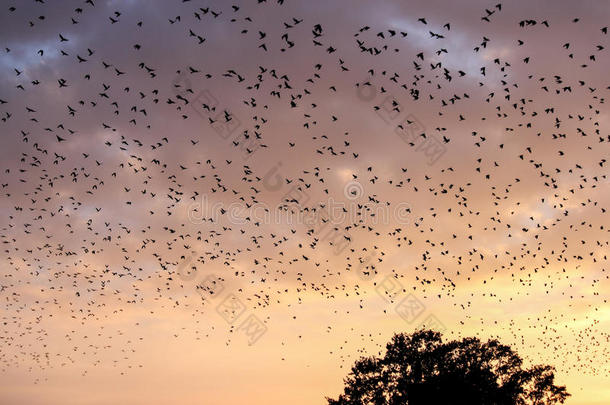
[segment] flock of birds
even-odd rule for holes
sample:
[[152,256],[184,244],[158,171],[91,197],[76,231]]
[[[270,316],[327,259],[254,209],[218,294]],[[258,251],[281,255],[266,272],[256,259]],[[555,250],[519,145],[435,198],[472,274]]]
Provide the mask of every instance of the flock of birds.
[[[607,160],[610,135],[607,131],[606,87],[595,81],[595,72],[607,65],[607,27],[601,25],[589,39],[562,43],[553,36],[566,24],[588,24],[575,17],[568,21],[504,18],[508,5],[490,5],[476,17],[484,34],[466,50],[456,38],[462,28],[456,21],[434,23],[435,18],[411,15],[404,27],[384,27],[380,20],[348,30],[348,35],[303,15],[293,15],[288,1],[258,0],[258,4],[201,6],[198,1],[171,1],[171,14],[142,16],[95,0],[77,1],[69,14],[54,14],[54,31],[49,30],[51,0],[20,2],[1,11],[19,33],[41,32],[41,41],[3,50],[0,108],[3,147],[0,296],[0,369],[24,366],[43,369],[79,363],[79,356],[95,356],[94,366],[106,360],[105,351],[120,350],[114,363],[128,363],[139,342],[113,327],[112,319],[140,307],[151,319],[164,310],[189,310],[205,325],[215,307],[179,271],[186,260],[189,274],[215,274],[271,329],[273,325],[272,309],[305,307],[313,295],[327,301],[329,313],[342,313],[341,301],[358,301],[356,309],[343,314],[358,323],[358,312],[366,310],[382,277],[389,274],[431,306],[447,302],[457,323],[448,325],[455,333],[461,325],[484,335],[489,329],[500,330],[516,344],[532,348],[563,369],[607,375],[608,335],[600,324],[608,305],[603,289],[608,286]],[[394,207],[400,201],[410,201],[410,224],[374,223],[367,216],[329,225],[341,236],[328,240],[310,224],[269,223],[249,216],[236,223],[226,209],[211,213],[199,205],[196,224],[192,222],[193,205],[203,200],[242,204],[247,209],[261,205],[296,215],[324,211],[328,198],[345,199],[342,180],[361,183],[360,207]],[[382,133],[408,129],[413,121],[383,123],[374,113],[401,114],[413,106],[432,117],[412,142],[364,133],[336,101],[366,109]],[[507,309],[523,300],[541,305],[534,315],[508,321],[482,315],[481,303]],[[435,136],[448,151],[434,166],[427,166],[414,150],[419,142]],[[544,46],[560,63],[537,71],[538,53],[517,57],[538,36],[550,38]],[[221,36],[239,38],[244,56],[234,66],[223,66]],[[268,186],[267,163],[283,155],[279,192]],[[496,26],[509,26],[507,51],[491,57]],[[151,37],[155,31],[176,37],[187,54],[176,54]],[[114,29],[127,30],[127,36],[110,44],[90,35],[91,20],[103,27],[100,37],[111,36]],[[390,143],[410,158],[401,162],[372,153]],[[355,332],[344,341],[361,340],[365,354],[379,332]],[[367,105],[353,95],[359,88],[374,88],[379,97]],[[350,362],[354,353],[341,348],[330,353]],[[168,54],[158,59],[141,56],[150,49]],[[215,101],[201,96],[202,88],[214,88]],[[215,330],[234,329],[216,318]],[[287,18],[266,18],[258,9]],[[54,340],[63,326],[62,345]],[[333,325],[324,324],[325,333],[334,333]],[[508,290],[497,291],[499,279]],[[397,317],[388,307],[384,316]],[[384,96],[397,97],[382,105]]]

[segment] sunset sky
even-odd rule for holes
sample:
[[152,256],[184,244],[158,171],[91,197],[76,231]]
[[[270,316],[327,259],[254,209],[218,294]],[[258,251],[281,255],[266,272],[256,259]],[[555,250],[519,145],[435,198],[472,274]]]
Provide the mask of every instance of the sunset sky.
[[393,334],[428,327],[441,331],[447,340],[473,336],[509,344],[530,364],[546,363],[556,367],[556,383],[568,386],[568,405],[610,404],[609,216],[608,28],[610,2],[602,0],[562,1],[345,1],[16,0],[3,2],[0,17],[1,266],[0,271],[0,404],[322,404],[342,391],[344,377],[359,356],[381,354]]

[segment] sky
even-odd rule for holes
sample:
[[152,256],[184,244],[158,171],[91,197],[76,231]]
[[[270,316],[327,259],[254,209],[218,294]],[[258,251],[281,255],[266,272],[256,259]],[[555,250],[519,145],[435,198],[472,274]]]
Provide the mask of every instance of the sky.
[[30,0],[2,2],[0,17],[0,184],[0,238],[2,245],[0,276],[0,404],[322,404],[342,391],[344,377],[358,357],[381,354],[393,334],[428,327],[442,332],[445,340],[474,336],[511,345],[529,365],[544,363],[556,367],[556,383],[567,386],[570,405],[609,404],[608,212],[608,23],[609,1],[361,1],[259,1]]

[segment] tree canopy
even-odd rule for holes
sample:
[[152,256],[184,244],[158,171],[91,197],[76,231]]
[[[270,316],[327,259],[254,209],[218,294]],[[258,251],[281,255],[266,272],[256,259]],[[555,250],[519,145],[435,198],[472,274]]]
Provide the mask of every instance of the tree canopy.
[[365,357],[358,360],[345,380],[344,392],[336,399],[327,398],[328,405],[418,405],[422,404],[515,405],[545,405],[563,403],[569,395],[565,387],[554,385],[554,368],[547,365],[537,365],[524,369],[522,358],[509,347],[496,340],[490,340],[484,343],[476,338],[465,338],[460,341],[455,340],[444,343],[440,333],[429,330],[422,330],[409,334],[396,334],[387,345],[384,357]]

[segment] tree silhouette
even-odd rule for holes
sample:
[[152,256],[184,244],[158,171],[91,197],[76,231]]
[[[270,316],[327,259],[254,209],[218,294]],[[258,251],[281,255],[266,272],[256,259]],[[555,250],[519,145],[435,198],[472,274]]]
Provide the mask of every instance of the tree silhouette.
[[465,338],[460,341],[442,342],[441,333],[429,330],[421,330],[411,334],[395,334],[386,347],[385,357],[370,357],[358,359],[345,381],[344,393],[337,399],[326,398],[329,405],[409,405],[432,404],[505,405],[543,405],[563,403],[569,395],[565,387],[554,385],[554,368],[547,365],[537,365],[527,369],[522,369],[522,360],[510,347],[493,340],[483,343],[478,338]]

